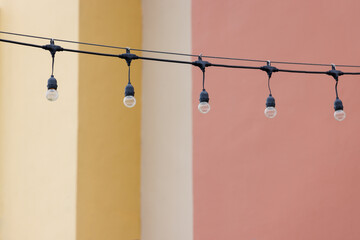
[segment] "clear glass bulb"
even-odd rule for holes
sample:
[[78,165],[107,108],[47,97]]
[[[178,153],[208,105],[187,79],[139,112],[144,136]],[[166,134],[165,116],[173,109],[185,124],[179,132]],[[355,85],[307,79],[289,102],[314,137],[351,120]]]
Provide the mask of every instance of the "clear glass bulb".
[[210,110],[210,104],[207,102],[200,102],[198,106],[199,111],[204,114],[208,113]]
[[346,115],[346,113],[342,110],[338,110],[334,112],[334,118],[338,121],[343,121],[345,119]]
[[270,119],[275,117],[277,113],[277,112],[276,108],[272,107],[267,107],[264,112],[264,113],[267,118],[271,118]]
[[52,89],[48,89],[46,93],[46,98],[50,101],[56,101],[58,99],[59,95],[57,91],[58,90]]
[[125,96],[123,100],[123,102],[126,107],[131,108],[135,106],[136,102],[136,100],[134,96]]

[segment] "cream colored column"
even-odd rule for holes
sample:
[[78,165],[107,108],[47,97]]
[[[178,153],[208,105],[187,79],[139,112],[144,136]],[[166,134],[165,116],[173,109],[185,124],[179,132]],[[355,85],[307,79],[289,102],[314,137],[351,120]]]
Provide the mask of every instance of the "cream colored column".
[[[142,177],[141,181],[142,225],[142,240],[191,240],[193,235],[192,184],[192,140],[191,67],[177,64],[143,61],[143,94],[142,129]],[[143,0],[143,48],[187,53],[191,53],[191,0]],[[161,57],[174,58],[173,56],[157,55]],[[190,60],[190,58],[179,58],[185,60]]]
[[[49,52],[33,48],[0,43],[0,171],[0,197],[1,201],[0,222],[0,240],[74,240],[76,229],[76,190],[78,87],[78,55],[64,52],[56,54],[55,75],[58,81],[60,98],[55,102],[49,102],[45,97],[47,81],[51,73],[51,58]],[[78,30],[79,12],[77,0],[38,0],[34,1],[24,0],[2,0],[0,9],[1,15],[0,22],[2,30],[59,38],[78,40]],[[2,38],[18,40],[40,44],[48,44],[48,41],[7,36],[2,34]],[[70,45],[76,49],[78,45]]]

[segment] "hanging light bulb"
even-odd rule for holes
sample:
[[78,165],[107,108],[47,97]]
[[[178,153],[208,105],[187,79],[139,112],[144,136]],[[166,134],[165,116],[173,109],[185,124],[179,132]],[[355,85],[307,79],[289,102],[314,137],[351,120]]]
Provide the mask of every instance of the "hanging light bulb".
[[57,86],[58,88],[57,81],[52,74],[48,81],[47,87],[48,89],[46,93],[46,98],[50,101],[56,101],[58,99],[59,95],[57,91]]
[[48,80],[47,88],[48,88],[47,92],[46,93],[46,98],[50,101],[55,101],[58,99],[59,95],[57,91],[58,85],[57,86],[57,81],[54,77],[54,69],[55,55],[57,51],[64,51],[62,50],[64,49],[59,46],[55,45],[55,43],[53,39],[52,40],[51,38],[50,43],[51,44],[43,46],[43,48],[50,51],[52,58],[52,67],[51,76]]
[[134,88],[131,84],[130,82],[125,88],[125,96],[123,100],[124,105],[129,108],[131,108],[135,106],[136,102],[136,100],[134,96],[135,93]]
[[332,69],[326,73],[331,76],[335,79],[336,83],[335,84],[335,89],[336,99],[334,103],[334,110],[335,110],[334,114],[334,118],[338,121],[342,121],[346,118],[346,114],[343,110],[343,104],[338,95],[338,88],[337,90],[339,80],[339,76],[343,75],[344,74],[342,71],[336,70],[336,68],[335,64],[332,64]]
[[126,48],[126,53],[121,55],[121,58],[125,59],[127,63],[128,67],[128,83],[126,87],[125,88],[125,96],[123,100],[124,105],[129,108],[131,108],[135,106],[136,104],[136,100],[134,96],[135,94],[134,88],[131,83],[130,78],[130,69],[131,63],[133,59],[137,59],[137,56],[133,54],[130,53],[130,48]]
[[271,94],[270,94],[267,99],[266,102],[266,107],[264,113],[267,118],[271,118],[270,119],[275,117],[277,113],[277,111],[275,107],[275,101],[274,96],[273,98]]
[[206,90],[204,88],[203,90],[200,94],[200,98],[199,100],[200,102],[198,106],[199,111],[204,114],[208,113],[210,111],[209,96]]
[[201,93],[200,94],[198,109],[201,113],[206,114],[210,111],[209,96],[208,92],[205,89],[205,71],[206,67],[211,65],[209,62],[205,61],[202,60],[202,54],[200,54],[197,61],[193,62],[193,66],[194,65],[200,68],[203,74],[203,78],[202,85],[203,89]]
[[277,115],[277,111],[275,107],[275,100],[273,96],[272,95],[270,85],[270,80],[273,72],[277,72],[279,70],[275,67],[272,67],[270,61],[267,61],[267,65],[260,68],[261,70],[265,71],[268,75],[268,83],[269,95],[266,101],[266,107],[264,113],[266,117],[271,119],[273,118]]
[[337,98],[334,103],[334,107],[335,111],[334,114],[334,118],[338,121],[342,121],[346,118],[346,114],[343,110],[343,105],[341,100]]

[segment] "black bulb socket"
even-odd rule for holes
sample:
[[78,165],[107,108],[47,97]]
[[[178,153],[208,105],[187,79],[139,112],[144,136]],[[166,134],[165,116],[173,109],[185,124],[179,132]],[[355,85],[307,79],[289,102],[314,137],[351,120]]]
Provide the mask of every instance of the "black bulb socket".
[[275,107],[275,98],[271,95],[269,95],[266,101],[266,107]]
[[208,104],[209,100],[209,96],[208,92],[204,89],[200,94],[200,96],[199,101],[202,102],[207,102]]
[[128,96],[134,96],[135,94],[134,87],[129,83],[125,88],[125,97]]
[[58,87],[57,82],[57,80],[53,77],[55,76],[51,76],[48,80],[48,82],[47,87],[49,91],[49,89],[53,89],[57,90]]
[[334,103],[334,107],[335,111],[342,110],[343,110],[343,104],[341,100],[337,98]]

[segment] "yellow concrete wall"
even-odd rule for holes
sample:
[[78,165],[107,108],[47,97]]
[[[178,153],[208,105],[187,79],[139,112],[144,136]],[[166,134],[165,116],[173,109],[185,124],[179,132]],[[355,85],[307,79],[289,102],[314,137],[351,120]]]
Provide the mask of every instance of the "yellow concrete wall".
[[[136,92],[137,104],[133,109],[128,109],[123,105],[124,89],[127,83],[127,66],[124,60],[81,55],[79,73],[79,91],[78,182],[77,207],[77,240],[131,240],[140,238],[140,129],[141,107],[141,61],[133,61],[131,79]],[[80,0],[80,40],[84,41],[141,48],[141,0]],[[124,53],[120,50],[97,48],[94,50],[115,53]],[[81,49],[95,49],[81,46]]]
[[[77,122],[78,112],[77,102],[78,96],[78,54],[59,53],[56,58],[55,76],[58,80],[60,97],[57,102],[48,102],[45,97],[47,80],[50,76],[51,64],[51,58],[49,53],[43,50],[0,43],[0,163],[1,194],[0,239],[5,240],[75,240],[76,208]],[[52,0],[39,0],[35,1],[21,0],[2,0],[0,7],[0,25],[3,30],[48,36],[59,38],[78,39],[78,0],[69,0],[56,1]],[[47,41],[28,39],[20,39],[39,44],[47,44]],[[21,38],[1,35],[1,37],[18,40]],[[71,47],[77,48],[75,44]]]

